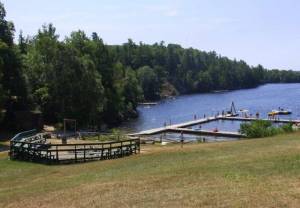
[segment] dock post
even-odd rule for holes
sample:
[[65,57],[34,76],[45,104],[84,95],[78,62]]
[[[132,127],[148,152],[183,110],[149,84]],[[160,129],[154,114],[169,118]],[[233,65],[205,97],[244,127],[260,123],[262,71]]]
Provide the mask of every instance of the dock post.
[[10,151],[9,152],[10,160],[14,159],[14,143],[11,139],[10,144]]
[[58,163],[59,161],[59,157],[58,150],[58,146],[56,146],[56,159]]
[[84,145],[84,162],[86,162],[86,145]]
[[77,162],[77,146],[75,144],[75,150],[74,148],[75,152],[75,162]]
[[181,136],[180,140],[181,144],[181,148],[183,148],[184,139],[183,134],[183,132],[181,132]]

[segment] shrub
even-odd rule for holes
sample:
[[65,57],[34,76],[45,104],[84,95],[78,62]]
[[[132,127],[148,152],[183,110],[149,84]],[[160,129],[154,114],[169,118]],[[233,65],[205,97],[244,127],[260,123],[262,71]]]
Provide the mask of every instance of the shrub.
[[254,121],[250,123],[242,123],[240,126],[240,131],[241,133],[246,135],[249,138],[257,138],[273,136],[279,134],[283,133],[292,132],[293,131],[292,126],[291,124],[287,124],[279,127],[276,127],[272,126],[272,122],[270,121],[264,121],[260,120],[258,121]]
[[286,124],[281,127],[283,130],[283,131],[288,133],[289,132],[293,132],[293,125],[291,124]]

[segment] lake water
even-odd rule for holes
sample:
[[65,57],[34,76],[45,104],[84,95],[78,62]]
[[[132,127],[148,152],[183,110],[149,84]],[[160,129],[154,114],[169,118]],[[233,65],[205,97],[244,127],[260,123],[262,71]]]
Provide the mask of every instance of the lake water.
[[[218,112],[222,112],[222,110],[229,110],[232,102],[234,102],[237,110],[242,109],[246,109],[255,116],[256,111],[260,113],[260,117],[267,118],[267,113],[274,109],[278,109],[278,107],[291,110],[293,114],[286,116],[281,116],[281,118],[292,119],[300,119],[300,84],[268,84],[256,88],[250,89],[231,91],[227,92],[213,93],[198,94],[179,96],[174,99],[167,99],[160,102],[157,105],[149,107],[142,106],[138,106],[139,116],[137,119],[124,123],[122,127],[128,129],[132,132],[136,132],[157,127],[162,127],[165,122],[174,124],[186,121],[193,120],[195,114],[198,118],[204,115],[209,116],[215,115]],[[225,121],[219,121],[201,125],[202,129],[210,130],[217,127],[219,130],[230,131],[237,131],[239,128],[240,122]],[[196,126],[192,128],[198,128]]]

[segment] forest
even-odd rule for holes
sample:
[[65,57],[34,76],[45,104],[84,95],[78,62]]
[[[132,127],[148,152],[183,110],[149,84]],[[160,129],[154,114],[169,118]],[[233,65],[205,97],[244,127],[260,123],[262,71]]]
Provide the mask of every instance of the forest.
[[214,52],[207,52],[192,48],[184,48],[177,44],[166,44],[162,42],[153,44],[137,43],[130,39],[122,45],[110,45],[105,43],[96,32],[88,36],[83,30],[75,31],[65,38],[60,38],[53,24],[43,25],[33,37],[25,36],[20,31],[19,36],[15,39],[15,31],[13,22],[6,20],[6,12],[4,6],[0,2],[0,122],[2,128],[15,128],[15,113],[22,111],[38,111],[42,113],[45,123],[53,124],[61,122],[63,118],[76,118],[80,127],[99,127],[103,125],[112,126],[131,118],[138,116],[137,107],[139,102],[158,100],[171,96],[190,93],[200,93],[221,90],[231,90],[255,87],[267,83],[291,83],[300,82],[300,73],[296,71],[272,69],[265,69],[262,65],[250,66],[243,60],[231,60]]

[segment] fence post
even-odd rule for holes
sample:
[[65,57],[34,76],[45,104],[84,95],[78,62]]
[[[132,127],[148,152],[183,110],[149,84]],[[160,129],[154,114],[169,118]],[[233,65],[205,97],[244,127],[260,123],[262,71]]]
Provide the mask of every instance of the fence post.
[[130,154],[133,154],[132,147],[132,140],[130,140]]
[[58,163],[59,161],[59,157],[58,150],[58,146],[56,144],[56,159]]
[[109,159],[111,159],[111,152],[112,144],[110,142],[109,153]]
[[86,145],[84,145],[84,162],[86,162]]
[[138,151],[140,154],[140,138],[138,138]]
[[9,153],[10,159],[11,161],[14,157],[14,143],[11,139],[10,144],[10,149]]
[[121,157],[125,156],[124,155],[123,150],[123,142],[121,142]]
[[75,144],[75,162],[77,162],[77,146]]

